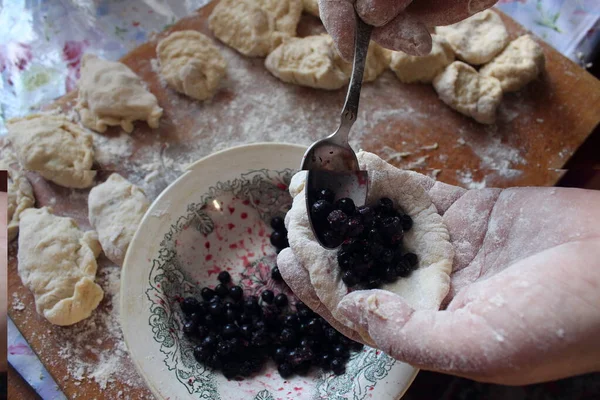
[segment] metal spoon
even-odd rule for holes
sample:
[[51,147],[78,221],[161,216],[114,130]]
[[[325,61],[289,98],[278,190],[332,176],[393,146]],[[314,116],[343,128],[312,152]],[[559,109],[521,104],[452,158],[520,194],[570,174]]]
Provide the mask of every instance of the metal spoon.
[[338,129],[331,135],[312,144],[304,155],[301,170],[308,170],[305,194],[311,228],[321,246],[330,249],[337,247],[336,243],[327,242],[315,228],[315,224],[311,215],[311,207],[315,200],[316,191],[325,188],[333,190],[336,194],[336,198],[350,197],[357,206],[365,205],[368,189],[368,176],[367,171],[361,171],[356,155],[348,142],[348,137],[352,126],[357,119],[360,94],[370,38],[373,27],[367,24],[355,13],[356,28],[354,46],[354,54],[352,74]]

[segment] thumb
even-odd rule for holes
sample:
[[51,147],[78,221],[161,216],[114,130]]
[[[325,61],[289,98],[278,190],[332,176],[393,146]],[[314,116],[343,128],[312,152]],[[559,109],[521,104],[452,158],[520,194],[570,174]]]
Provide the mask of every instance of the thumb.
[[506,354],[505,344],[488,324],[483,317],[471,313],[465,309],[450,311],[414,310],[399,296],[387,291],[379,290],[350,292],[338,305],[338,311],[353,323],[367,331],[379,349],[399,360],[423,369],[445,372],[477,379],[484,379],[490,365],[497,365],[502,354]]

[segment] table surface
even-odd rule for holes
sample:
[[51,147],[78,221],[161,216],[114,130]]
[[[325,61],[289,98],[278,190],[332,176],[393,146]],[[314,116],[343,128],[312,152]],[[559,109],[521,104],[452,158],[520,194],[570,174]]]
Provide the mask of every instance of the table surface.
[[[496,125],[486,127],[456,113],[440,102],[429,85],[403,85],[388,71],[374,83],[365,85],[361,106],[360,119],[352,134],[355,146],[383,155],[396,165],[432,174],[437,170],[439,180],[468,187],[530,185],[554,185],[563,174],[560,169],[600,121],[600,82],[548,46],[542,44],[547,58],[547,69],[543,76],[520,92],[505,96]],[[247,142],[280,141],[308,144],[334,129],[344,95],[343,91],[325,92],[282,84],[265,71],[262,59],[246,59],[219,44],[228,62],[228,76],[223,87],[211,102],[195,103],[162,86],[153,67],[155,40],[131,52],[121,60],[143,77],[165,111],[159,130],[154,131],[139,123],[131,136],[122,134],[116,129],[95,137],[99,151],[96,158],[101,180],[111,171],[117,171],[144,188],[152,200],[179,174],[184,165],[216,150]],[[33,298],[17,276],[16,247],[14,242],[9,248],[9,301],[14,294],[18,302],[9,302],[9,314],[68,397],[111,398],[128,395],[132,398],[145,398],[151,395],[131,374],[133,366],[127,357],[123,356],[122,374],[104,388],[95,381],[73,379],[62,352],[72,338],[68,331],[79,329],[54,327],[34,312]],[[68,190],[46,182],[31,173],[39,206],[52,204],[57,214],[72,216],[87,230],[87,190]],[[108,295],[93,317],[82,325],[98,324],[98,335],[87,335],[89,351],[80,355],[90,361],[111,350],[119,340],[119,336],[101,336],[112,322],[101,318],[111,313],[112,299]],[[214,2],[195,15],[177,22],[170,30],[195,29],[208,34],[206,18]],[[304,16],[298,32],[303,35],[323,30],[316,19]],[[429,379],[446,380],[422,372],[406,398],[423,398],[419,382]],[[102,257],[99,270],[105,284],[119,272]],[[503,16],[512,38],[525,31],[508,17]],[[76,94],[70,93],[56,103],[66,111],[70,109]],[[398,153],[411,153],[400,157]]]

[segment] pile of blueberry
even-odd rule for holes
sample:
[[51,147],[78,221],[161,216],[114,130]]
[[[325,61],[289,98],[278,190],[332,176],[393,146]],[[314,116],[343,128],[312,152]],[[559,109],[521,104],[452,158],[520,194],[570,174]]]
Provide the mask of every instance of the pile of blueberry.
[[[241,287],[232,284],[231,277],[226,270],[218,275],[219,284],[213,289],[206,287],[201,289],[202,301],[189,296],[180,303],[185,317],[182,330],[195,344],[193,353],[196,360],[215,370],[220,370],[228,380],[247,377],[259,371],[270,358],[277,363],[279,373],[284,379],[296,374],[305,375],[313,365],[338,375],[345,373],[345,366],[351,352],[361,350],[363,345],[346,338],[303,303],[288,304],[288,297],[282,293],[276,294],[271,290],[263,290],[260,296],[245,296]],[[287,244],[287,232],[281,230],[284,221],[275,217],[271,223],[274,229],[285,233],[285,241],[278,242],[278,252]],[[285,285],[277,266],[271,270],[271,279]]]
[[278,253],[285,248],[289,247],[289,244],[287,236],[287,230],[285,226],[283,218],[279,217],[274,217],[271,221],[271,227],[273,228],[273,232],[271,233],[270,240],[271,244],[276,248]]
[[337,255],[338,264],[343,272],[342,279],[349,288],[358,285],[367,288],[377,288],[383,283],[392,283],[400,277],[406,277],[417,267],[418,259],[414,253],[406,252],[402,245],[404,233],[410,230],[413,224],[411,217],[395,207],[393,201],[388,198],[382,198],[373,206],[356,207],[352,199],[342,198],[335,201],[335,193],[328,189],[322,189],[312,194],[311,217],[317,233],[324,243],[333,248],[341,246]]

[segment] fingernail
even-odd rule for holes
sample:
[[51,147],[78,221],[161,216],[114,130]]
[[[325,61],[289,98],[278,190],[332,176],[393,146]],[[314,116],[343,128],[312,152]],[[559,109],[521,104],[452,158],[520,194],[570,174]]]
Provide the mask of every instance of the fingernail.
[[494,5],[497,1],[498,0],[471,0],[468,5],[468,10],[471,15],[484,10]]

